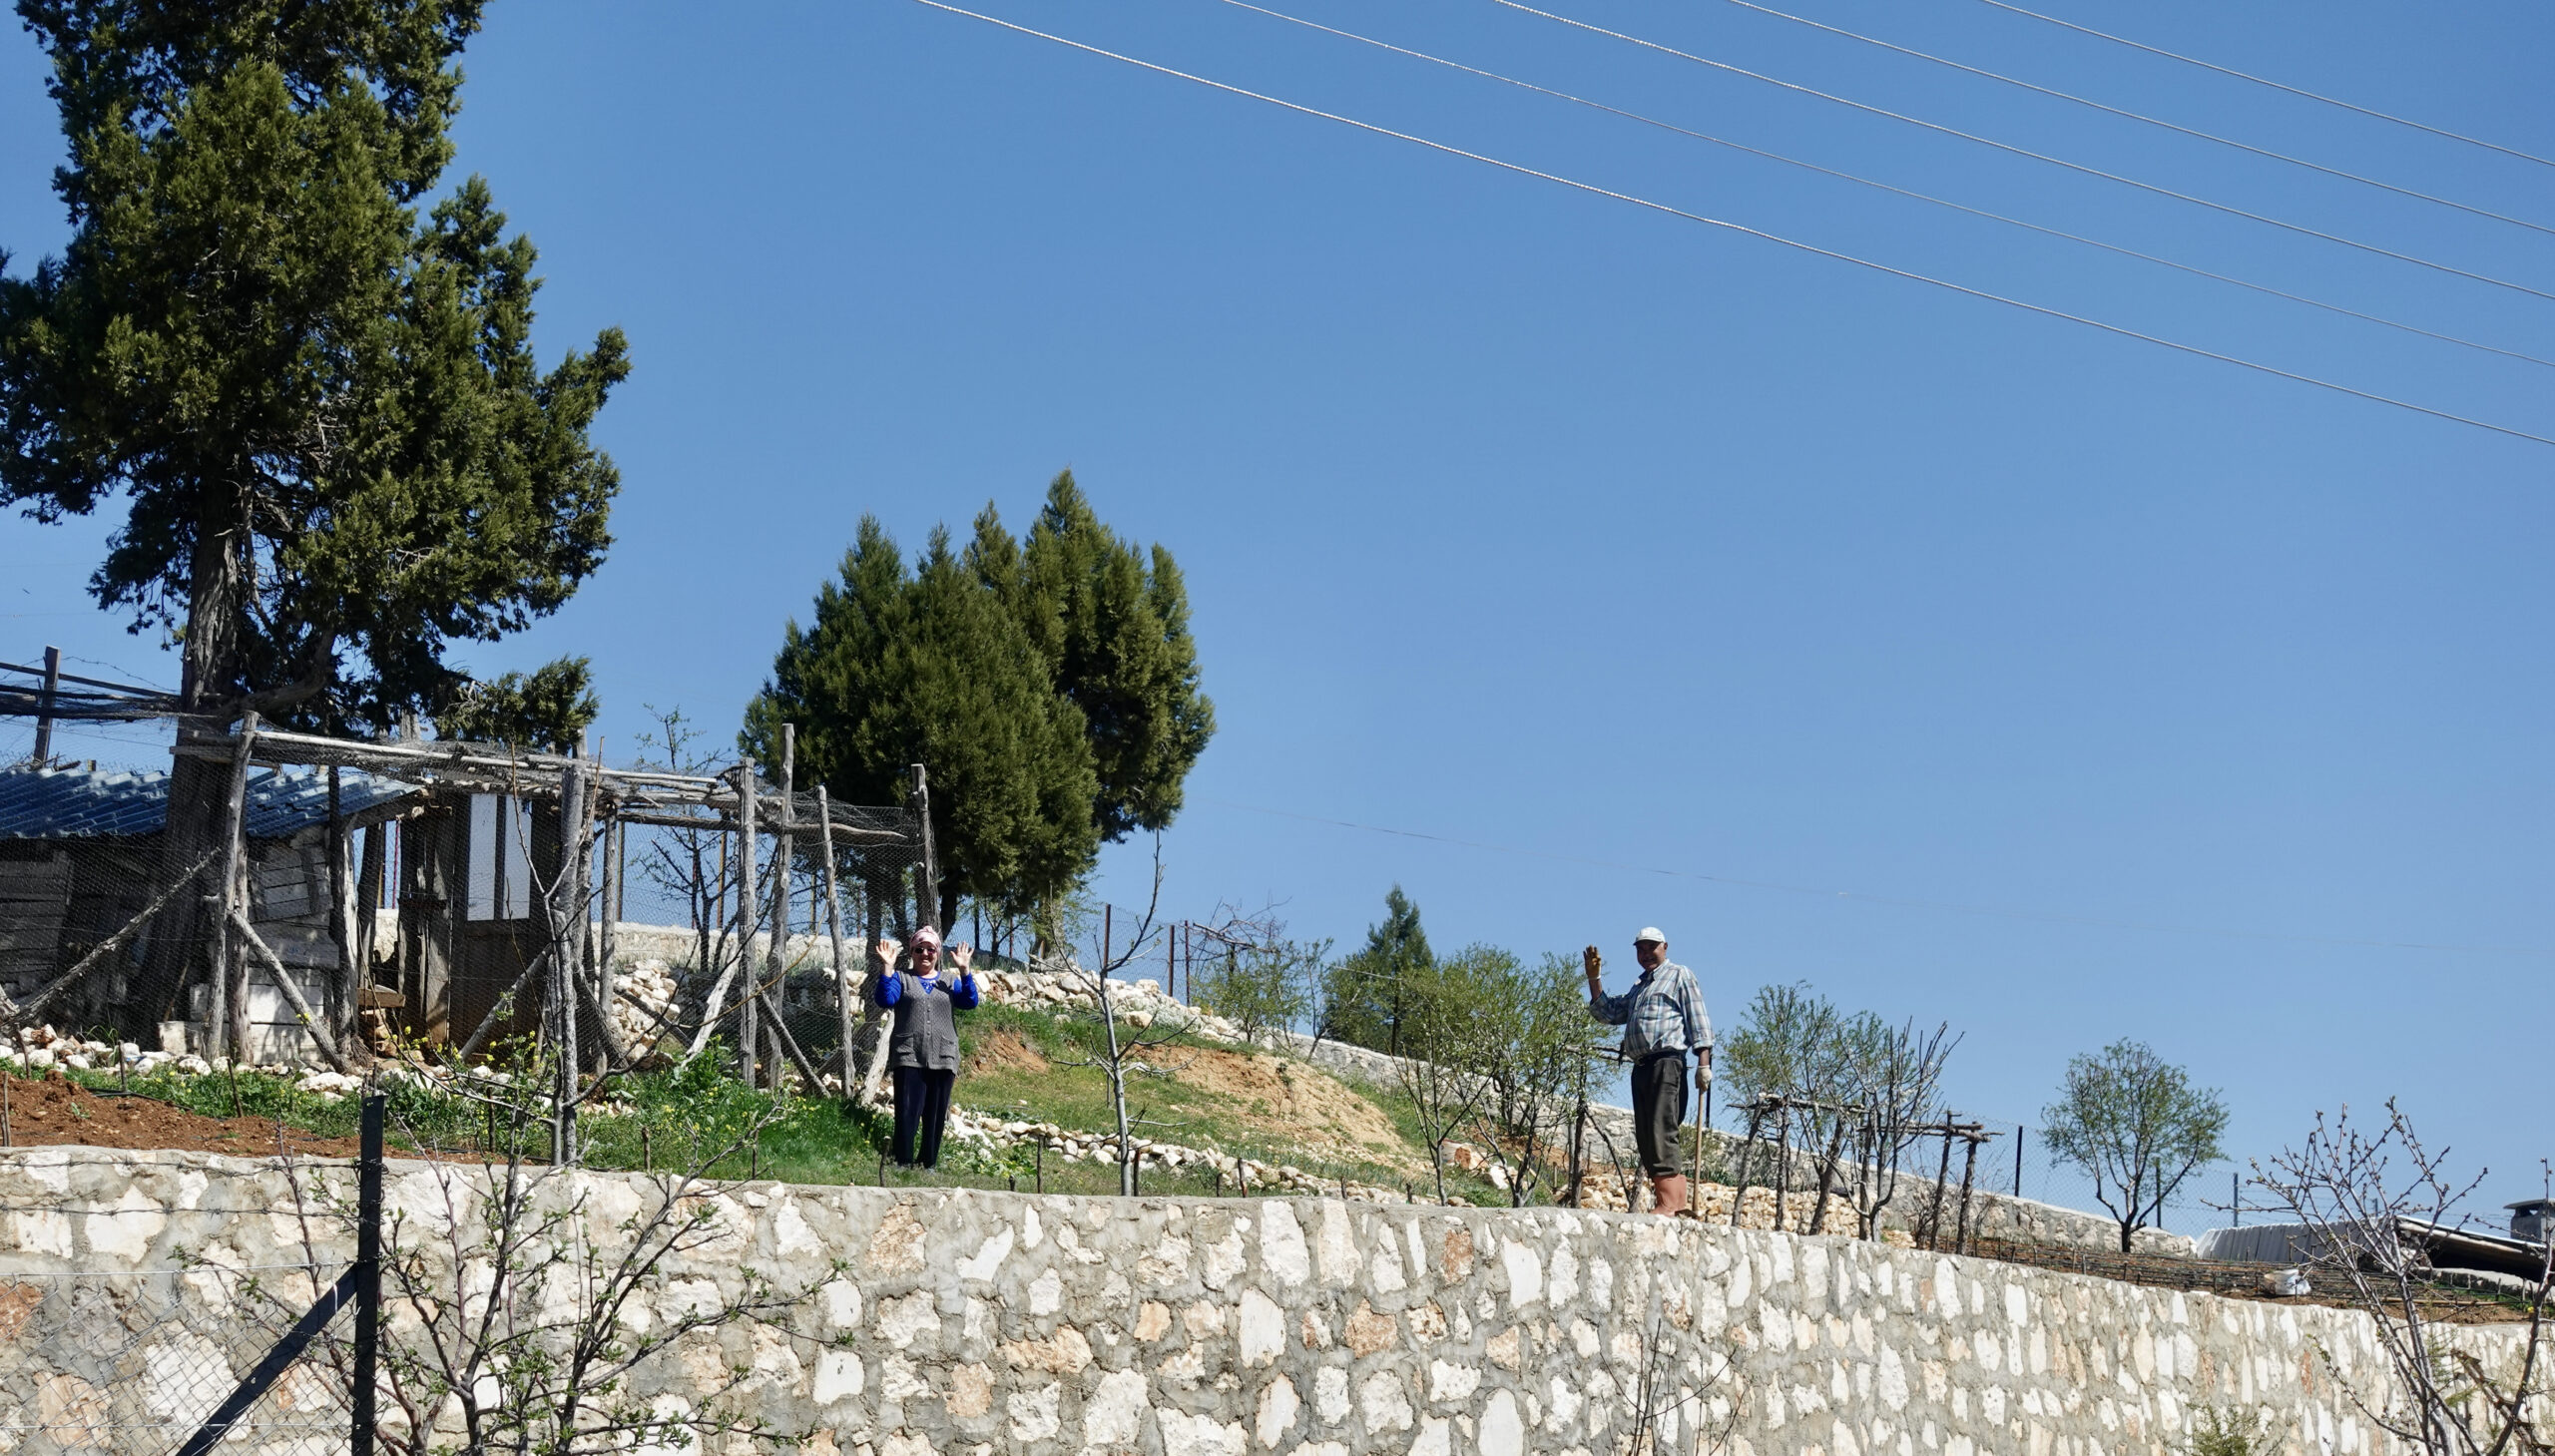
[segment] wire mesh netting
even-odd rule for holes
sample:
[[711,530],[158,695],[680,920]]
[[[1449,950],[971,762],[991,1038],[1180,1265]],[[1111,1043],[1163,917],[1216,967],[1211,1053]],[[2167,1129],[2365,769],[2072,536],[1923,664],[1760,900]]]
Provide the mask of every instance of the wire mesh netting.
[[[338,1271],[297,1268],[243,1269],[200,1265],[132,1271],[0,1272],[0,1446],[20,1456],[175,1452],[204,1426],[274,1344],[274,1311],[297,1298],[303,1307]],[[211,1449],[288,1456],[335,1456],[349,1449],[350,1409],[342,1380],[318,1361],[296,1360]]]
[[85,1044],[61,1054],[149,1063],[191,1055],[302,1066],[342,1063],[357,1041],[384,1052],[396,1042],[482,1053],[512,1038],[574,1038],[582,1056],[630,1060],[668,1042],[689,1050],[721,1035],[767,1081],[782,1062],[835,1061],[850,1017],[840,986],[864,973],[874,937],[907,938],[934,904],[920,815],[903,806],[851,806],[730,766],[607,761],[466,742],[378,742],[168,721],[108,726],[144,736],[176,730],[175,756],[144,772],[66,758],[67,734],[93,725],[60,724],[49,762],[0,771],[0,1022],[55,1029]]

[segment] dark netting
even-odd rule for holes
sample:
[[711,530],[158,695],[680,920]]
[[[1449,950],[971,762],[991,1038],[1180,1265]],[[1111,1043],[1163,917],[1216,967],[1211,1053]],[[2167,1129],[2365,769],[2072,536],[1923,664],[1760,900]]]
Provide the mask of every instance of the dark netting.
[[235,1055],[254,1064],[327,1065],[415,1046],[477,1056],[546,1034],[571,1038],[594,1069],[684,1056],[718,1038],[767,1086],[789,1066],[840,1086],[843,1042],[866,1020],[858,996],[875,936],[906,939],[931,901],[920,816],[903,807],[846,805],[728,772],[678,772],[464,742],[375,742],[181,724],[172,769],[118,770],[71,763],[0,769],[0,1024],[95,1064]]

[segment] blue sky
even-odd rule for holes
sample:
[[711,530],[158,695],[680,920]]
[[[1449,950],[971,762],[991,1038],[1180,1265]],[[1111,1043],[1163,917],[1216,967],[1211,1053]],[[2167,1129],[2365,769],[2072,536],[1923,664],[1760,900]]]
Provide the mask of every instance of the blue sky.
[[[612,559],[569,608],[517,641],[462,655],[483,672],[591,653],[618,745],[656,703],[729,724],[867,511],[910,546],[994,500],[1017,525],[1069,465],[1113,524],[1180,557],[1221,728],[1164,848],[1174,910],[1277,899],[1300,932],[1354,939],[1401,882],[1438,940],[1562,952],[1661,923],[1729,1022],[1758,984],[1803,978],[1844,1004],[1954,1023],[1959,1106],[2031,1122],[2071,1053],[2137,1036],[2227,1091],[2245,1154],[2296,1141],[2316,1109],[2402,1101],[2502,1201],[2536,1195],[2553,965],[2548,544],[2555,450],[2113,337],[1207,91],[900,1],[735,8],[513,2],[470,50],[456,174],[478,171],[544,254],[543,349],[626,327],[637,369],[598,427],[626,476]],[[1878,261],[2543,434],[2555,432],[2546,369],[2368,326],[1784,168],[1202,0],[1008,4],[998,13],[1155,61]],[[1293,12],[1762,147],[2499,346],[2555,356],[2555,303],[2074,176],[1470,0],[1370,6],[1306,0]],[[1813,86],[2453,266],[2555,291],[2555,240],[1961,76],[1734,7],[1585,0],[1571,14]],[[2052,3],[2068,17],[2549,157],[2555,16],[2529,5]],[[2315,105],[1960,1],[1799,0],[1818,19],[2461,201],[2555,225],[2555,170]],[[45,644],[167,679],[165,659],[83,606],[103,522],[48,528],[0,522],[8,661]],[[46,179],[60,152],[30,41],[0,37],[0,237],[24,264],[63,237]],[[1103,889],[1140,900],[1147,861],[1132,845],[1104,862]],[[1496,850],[1342,828],[1321,819],[1419,831]]]

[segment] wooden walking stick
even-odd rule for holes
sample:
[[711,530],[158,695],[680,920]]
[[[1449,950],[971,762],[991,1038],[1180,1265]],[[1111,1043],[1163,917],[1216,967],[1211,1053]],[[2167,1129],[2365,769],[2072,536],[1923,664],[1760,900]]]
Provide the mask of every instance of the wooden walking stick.
[[1688,1210],[1700,1218],[1700,1169],[1704,1143],[1710,1127],[1712,1086],[1708,1071],[1699,1067],[1699,1072],[1703,1073],[1702,1095],[1698,1108],[1698,1119],[1693,1153],[1690,1160],[1690,1173],[1688,1181]]

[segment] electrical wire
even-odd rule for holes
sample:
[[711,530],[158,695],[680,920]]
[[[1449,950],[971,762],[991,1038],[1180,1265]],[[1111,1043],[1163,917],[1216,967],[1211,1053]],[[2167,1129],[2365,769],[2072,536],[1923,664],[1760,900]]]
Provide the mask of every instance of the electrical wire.
[[2555,160],[2360,105],[2181,53],[2175,52],[1998,0],[1980,0],[1994,8],[2329,106],[2548,167],[2555,167]]
[[2543,445],[2555,446],[2555,438],[2342,384],[1850,254],[1618,191],[1168,67],[936,0],[912,0],[917,4],[1144,70],[1470,161],[1697,224],[1769,242],[1792,249],[2029,312],[2365,400]]
[[1704,66],[2014,155],[2224,214],[2381,256],[2555,302],[2555,293],[2520,283],[2362,242],[2075,162],[1775,77],[1512,0],[1488,0],[1495,4]]
[[2109,104],[1804,17],[1750,0],[1726,0],[1735,6],[1972,75],[2126,119],[2401,196],[2555,237],[2555,228],[2397,185]]
[[[2033,922],[2066,924],[2112,929],[2364,948],[2555,959],[2555,949],[2523,946],[2493,946],[2384,940],[2114,919],[2059,912],[1895,897],[1718,875],[1488,842],[1315,815],[1193,795],[1194,801],[1265,815],[1487,851],[1634,873],[1871,904]],[[916,0],[937,5],[940,0]]]
[[1267,8],[1244,0],[1220,0],[1227,5],[1567,102],[1770,161],[2136,259],[2271,296],[2435,340],[2554,369],[2553,359],[2445,333],[2090,238],[1762,149],[1601,102]]

